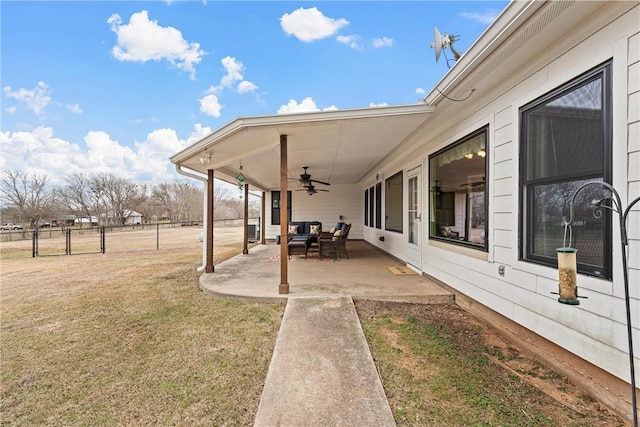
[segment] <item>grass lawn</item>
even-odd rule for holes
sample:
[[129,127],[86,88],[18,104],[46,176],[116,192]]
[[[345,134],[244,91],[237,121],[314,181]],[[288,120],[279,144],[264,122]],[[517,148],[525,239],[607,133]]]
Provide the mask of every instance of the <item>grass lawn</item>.
[[[182,237],[190,230],[176,229],[174,235],[165,237],[174,246],[163,250],[131,250],[143,236],[137,231],[138,239],[131,239],[131,245],[111,239],[106,254],[32,258],[16,258],[17,250],[3,244],[3,256],[9,254],[9,259],[2,259],[1,320],[1,425],[139,425],[162,424],[185,425],[252,425],[284,308],[283,304],[250,304],[208,297],[198,290],[196,268],[201,257],[201,245],[196,236]],[[215,259],[224,259],[242,251],[240,240],[229,239],[216,247]],[[219,232],[219,242],[225,241],[224,232]]]

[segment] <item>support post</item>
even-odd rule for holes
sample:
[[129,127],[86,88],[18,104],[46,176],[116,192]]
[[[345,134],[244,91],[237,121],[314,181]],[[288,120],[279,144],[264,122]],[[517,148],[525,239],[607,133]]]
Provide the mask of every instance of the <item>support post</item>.
[[245,182],[243,186],[244,188],[244,231],[243,254],[248,254],[248,226],[249,204],[249,190],[248,192],[249,185]]
[[207,215],[206,222],[207,220],[206,235],[206,258],[205,273],[214,273],[214,258],[213,254],[214,248],[214,240],[213,238],[214,232],[213,228],[214,224],[214,170],[208,170],[207,185]]
[[288,271],[288,247],[287,243],[288,227],[288,200],[287,171],[288,167],[287,162],[287,135],[280,135],[280,152],[281,156],[280,161],[280,234],[281,238],[280,243],[280,255],[281,279],[279,287],[279,294],[289,294]]

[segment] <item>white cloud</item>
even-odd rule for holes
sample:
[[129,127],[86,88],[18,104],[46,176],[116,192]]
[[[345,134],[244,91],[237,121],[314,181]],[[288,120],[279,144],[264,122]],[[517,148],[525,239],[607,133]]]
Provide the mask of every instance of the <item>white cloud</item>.
[[227,56],[221,60],[222,64],[225,69],[226,73],[221,79],[220,84],[220,88],[227,88],[232,86],[235,82],[243,80],[243,75],[245,68],[242,62],[233,57]]
[[472,12],[465,12],[458,14],[463,18],[469,19],[476,22],[483,24],[490,24],[497,18],[501,11],[497,9],[489,9],[484,12],[480,13]]
[[260,88],[252,82],[244,80],[244,76],[245,68],[242,62],[233,57],[228,56],[220,60],[225,70],[226,74],[222,77],[218,86],[213,85],[205,92],[207,95],[200,99],[200,110],[206,114],[213,117],[220,117],[223,106],[219,103],[219,97],[224,89],[232,89],[236,83],[235,90],[240,94],[250,93]]
[[16,106],[12,106],[10,107],[6,107],[5,110],[8,114],[15,114],[17,110],[17,108]]
[[245,80],[246,81],[242,81],[238,84],[237,89],[238,93],[242,94],[252,92],[258,89],[259,87],[253,83]]
[[[307,112],[321,111],[320,107],[317,107],[315,103],[311,97],[305,97],[299,104],[295,99],[290,99],[288,103],[282,106],[278,109],[277,114],[285,114]],[[322,111],[333,111],[339,109],[334,105],[330,106],[322,109]]]
[[426,90],[423,88],[420,87],[416,88],[416,94],[421,95],[422,95],[426,94]]
[[393,46],[394,40],[390,38],[386,37],[381,37],[383,38],[375,38],[372,43],[373,47],[376,48],[389,47]]
[[350,35],[348,36],[340,35],[336,37],[337,41],[344,44],[348,44],[352,49],[359,50],[363,50],[363,46],[362,45],[358,43],[358,41],[360,37],[356,35]]
[[200,44],[195,42],[187,42],[180,31],[173,27],[162,27],[155,21],[150,21],[146,9],[131,15],[128,24],[123,24],[121,18],[117,13],[113,15],[106,21],[117,36],[117,44],[111,49],[115,58],[121,61],[131,61],[135,62],[158,61],[165,59],[179,69],[190,73],[191,78],[195,78],[195,65],[200,63],[205,52],[200,49]]
[[[10,86],[7,86],[2,89],[5,97],[14,99],[21,103],[23,103],[37,115],[40,115],[44,113],[44,109],[48,106],[51,101],[51,91],[48,85],[42,81],[37,84],[35,88],[30,90],[25,88],[21,88],[15,91],[12,90]],[[12,112],[16,111],[15,106]]]
[[206,114],[213,117],[220,117],[223,106],[220,104],[217,96],[213,94],[209,94],[200,99],[200,110]]
[[76,114],[83,114],[83,110],[80,108],[78,104],[74,104],[72,105],[67,105],[66,108],[70,111]]
[[291,98],[288,103],[280,107],[277,112],[279,114],[284,114],[304,112],[320,111],[311,97],[304,98],[300,103]]
[[50,177],[53,184],[62,184],[67,176],[76,173],[92,174],[106,172],[122,177],[132,179],[138,182],[160,182],[175,181],[177,175],[169,157],[210,133],[210,128],[196,124],[192,133],[185,139],[180,139],[174,129],[160,129],[150,132],[144,141],[135,141],[133,149],[121,144],[104,131],[89,131],[84,139],[86,147],[54,137],[54,133],[52,127],[39,127],[30,132],[0,132],[0,169],[10,168],[29,173],[42,173]]
[[374,108],[377,107],[385,107],[389,105],[386,102],[378,103],[371,102],[369,106],[370,107]]
[[307,9],[301,7],[289,14],[285,13],[280,19],[281,27],[288,35],[292,35],[304,42],[309,42],[325,38],[334,34],[341,28],[350,24],[345,18],[335,19],[327,17],[315,7]]

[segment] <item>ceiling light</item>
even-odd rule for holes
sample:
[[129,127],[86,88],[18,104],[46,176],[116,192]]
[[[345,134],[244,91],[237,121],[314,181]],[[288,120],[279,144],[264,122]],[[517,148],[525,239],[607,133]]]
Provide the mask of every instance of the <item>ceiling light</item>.
[[473,158],[473,154],[471,153],[467,154],[465,154],[464,157],[468,159],[472,159]]
[[211,152],[207,152],[205,156],[201,157],[199,160],[201,164],[206,165],[211,163],[212,154]]
[[482,158],[485,158],[486,156],[486,152],[483,150],[481,150],[477,152],[477,155]]

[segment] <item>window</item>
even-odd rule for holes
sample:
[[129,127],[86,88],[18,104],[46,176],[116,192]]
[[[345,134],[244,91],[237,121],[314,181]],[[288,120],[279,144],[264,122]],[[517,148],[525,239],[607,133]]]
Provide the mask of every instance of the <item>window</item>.
[[364,224],[365,226],[369,226],[369,193],[368,189],[364,191]]
[[403,233],[403,173],[401,171],[385,180],[385,230]]
[[375,187],[375,226],[377,229],[381,229],[382,215],[382,183],[378,182]]
[[[571,199],[576,189],[588,181],[604,181],[611,184],[611,66],[610,61],[590,71],[546,95],[521,108],[521,192],[520,196],[522,215],[520,229],[523,242],[520,252],[521,259],[551,266],[557,266],[556,248],[563,246],[564,227],[562,217],[568,217]],[[602,190],[596,186],[590,186],[579,192],[574,205],[574,222],[572,226],[572,246],[577,248],[578,272],[611,279],[611,214],[606,208],[599,219],[594,216],[591,200],[602,198]]]
[[[280,225],[280,209],[281,191],[271,191],[271,225]],[[291,191],[287,191],[288,207],[287,212],[288,222],[291,222],[291,209],[292,205],[291,200]]]
[[370,226],[373,227],[374,225],[374,217],[375,219],[374,212],[374,207],[375,209],[374,202],[375,198],[374,193],[374,188],[373,186],[369,188],[369,208]]
[[486,190],[488,125],[429,157],[430,203],[430,238],[487,250],[487,200],[488,195]]

